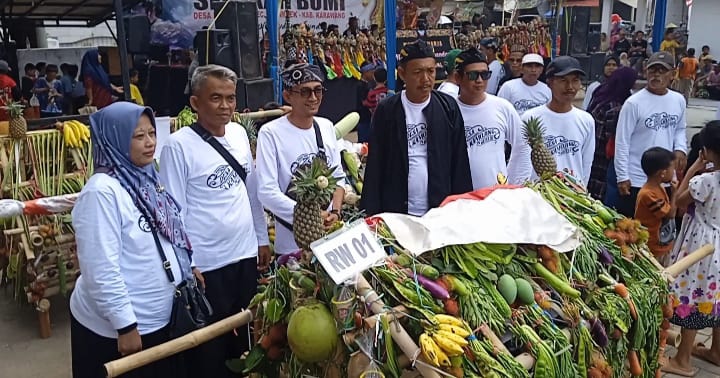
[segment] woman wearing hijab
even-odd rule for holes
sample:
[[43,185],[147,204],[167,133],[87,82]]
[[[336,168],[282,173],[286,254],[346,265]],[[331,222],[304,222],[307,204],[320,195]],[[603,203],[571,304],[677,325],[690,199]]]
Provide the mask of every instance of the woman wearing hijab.
[[613,72],[605,82],[598,87],[589,106],[589,111],[595,120],[595,126],[596,146],[588,189],[591,195],[597,199],[602,200],[607,206],[615,207],[618,197],[617,180],[613,162],[615,133],[621,107],[630,95],[638,75],[634,69],[627,67],[621,67]]
[[82,58],[80,76],[83,82],[88,100],[88,105],[97,107],[99,110],[112,103],[115,99],[113,95],[113,91],[122,93],[123,89],[115,86],[110,82],[109,77],[101,65],[102,59],[97,49],[91,49],[86,52]]
[[594,93],[600,85],[606,81],[613,73],[616,69],[620,67],[620,60],[616,57],[612,55],[608,55],[605,60],[603,66],[603,75],[598,78],[598,80],[593,82],[588,85],[583,103],[583,109],[590,112],[591,108],[589,106],[592,99]]
[[[104,376],[102,368],[104,363],[162,343],[169,340],[169,324],[175,287],[181,280],[191,276],[190,247],[176,203],[159,182],[154,164],[155,140],[155,122],[151,109],[126,102],[117,102],[90,116],[95,174],[90,178],[77,199],[72,215],[81,272],[70,300],[72,365],[74,378],[93,378]],[[123,377],[182,377],[178,357],[171,357],[135,370]],[[165,271],[159,248],[163,250],[169,269]]]

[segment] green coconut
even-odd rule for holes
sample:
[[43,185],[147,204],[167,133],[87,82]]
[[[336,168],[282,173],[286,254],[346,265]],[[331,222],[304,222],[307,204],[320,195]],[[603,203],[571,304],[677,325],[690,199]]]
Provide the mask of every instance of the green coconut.
[[315,303],[302,306],[296,309],[291,316],[288,326],[287,333],[289,345],[292,351],[299,360],[310,363],[324,361],[330,358],[336,350],[338,339],[338,333],[335,321],[329,310],[323,305],[319,303]]

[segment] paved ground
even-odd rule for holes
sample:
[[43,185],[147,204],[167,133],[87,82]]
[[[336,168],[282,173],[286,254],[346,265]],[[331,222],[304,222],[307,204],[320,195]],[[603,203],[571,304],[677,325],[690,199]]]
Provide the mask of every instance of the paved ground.
[[[53,336],[48,339],[40,339],[38,335],[37,322],[37,313],[33,308],[17,306],[10,298],[8,293],[0,292],[0,377],[27,378],[70,378],[69,314],[67,300],[58,296],[52,300],[51,317]],[[715,101],[691,99],[688,113],[688,134],[693,135],[707,122],[713,119],[719,103]],[[701,378],[720,377],[720,367],[695,359],[694,364],[702,370],[696,377]],[[708,329],[698,334],[697,341],[710,345],[710,333]],[[670,348],[669,354],[674,354],[674,350]],[[667,378],[676,377],[667,374]]]

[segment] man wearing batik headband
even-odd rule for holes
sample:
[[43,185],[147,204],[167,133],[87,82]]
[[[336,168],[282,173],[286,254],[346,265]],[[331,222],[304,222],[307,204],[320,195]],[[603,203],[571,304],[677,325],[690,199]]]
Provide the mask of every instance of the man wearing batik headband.
[[[465,129],[466,141],[474,189],[489,187],[498,183],[498,173],[507,176],[509,182],[515,184],[524,184],[530,177],[530,162],[525,158],[529,153],[529,148],[522,136],[520,117],[512,105],[504,99],[485,92],[491,75],[485,55],[473,47],[460,53],[455,60],[455,75],[460,87],[460,93],[457,101],[463,117]],[[505,159],[505,142],[511,145],[512,151],[508,165]]]
[[473,189],[465,141],[464,124],[457,104],[453,98],[443,93],[433,90],[436,64],[432,47],[423,41],[417,41],[401,48],[398,72],[405,83],[404,90],[378,104],[372,123],[368,161],[365,173],[361,204],[368,216],[383,212],[393,212],[421,216],[431,208],[436,207],[449,195],[463,193]]
[[340,179],[329,207],[322,213],[327,228],[340,219],[340,210],[342,205],[344,177],[340,156],[340,149],[337,142],[333,123],[327,119],[316,116],[325,91],[323,86],[324,76],[319,67],[305,63],[289,66],[281,75],[284,89],[282,98],[293,108],[289,114],[264,124],[259,133],[257,142],[256,163],[258,182],[258,196],[265,209],[276,216],[276,229],[275,252],[280,255],[298,251],[292,232],[293,214],[295,202],[288,190],[294,174],[299,167],[310,164],[315,157],[323,157],[330,167],[335,167],[334,176]]

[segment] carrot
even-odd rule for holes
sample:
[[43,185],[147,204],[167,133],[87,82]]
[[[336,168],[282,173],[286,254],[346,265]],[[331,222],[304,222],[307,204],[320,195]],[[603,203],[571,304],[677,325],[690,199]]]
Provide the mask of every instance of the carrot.
[[672,317],[674,312],[673,309],[672,303],[671,301],[667,301],[669,302],[662,306],[663,317],[666,318],[670,318]]
[[447,314],[455,316],[459,316],[460,312],[459,307],[457,301],[456,301],[452,299],[447,299],[443,301],[444,303],[444,309]]
[[628,304],[630,311],[631,318],[635,321],[638,319],[638,316],[636,308],[634,303],[632,299],[628,297],[626,300]]
[[627,298],[629,295],[628,291],[625,285],[621,283],[617,283],[614,287],[614,290],[616,294],[623,298]]
[[670,321],[669,323],[668,319],[663,319],[663,321],[661,325],[661,329],[664,330],[668,330],[670,327]]
[[554,256],[554,252],[549,247],[540,245],[542,246],[538,246],[538,255],[543,259],[550,259]]
[[640,366],[639,358],[636,350],[630,350],[628,353],[629,369],[632,376],[640,376],[643,374],[643,370],[641,364]]

